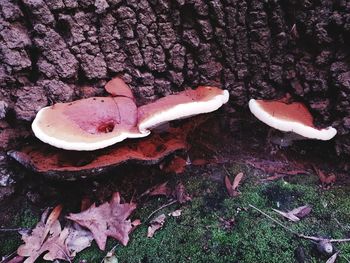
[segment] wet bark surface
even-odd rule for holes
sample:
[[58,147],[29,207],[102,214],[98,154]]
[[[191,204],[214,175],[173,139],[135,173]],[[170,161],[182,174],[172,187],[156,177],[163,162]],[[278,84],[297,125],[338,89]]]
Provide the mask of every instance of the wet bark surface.
[[[3,153],[23,143],[23,139],[31,136],[30,123],[39,109],[50,104],[103,94],[103,85],[114,76],[120,75],[130,84],[140,104],[171,93],[202,84],[216,85],[229,90],[231,97],[228,109],[238,111],[246,110],[249,98],[278,98],[289,92],[294,99],[305,103],[315,116],[317,124],[321,127],[332,125],[337,128],[336,149],[338,154],[350,154],[350,20],[350,2],[345,0],[328,1],[286,0],[282,1],[260,0],[94,0],[0,0],[0,148]],[[3,160],[2,173],[8,173],[8,162]]]

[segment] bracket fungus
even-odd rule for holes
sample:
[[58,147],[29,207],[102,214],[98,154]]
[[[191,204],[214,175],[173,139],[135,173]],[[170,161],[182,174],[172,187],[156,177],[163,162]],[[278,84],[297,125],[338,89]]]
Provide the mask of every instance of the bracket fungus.
[[93,97],[68,103],[58,103],[40,110],[32,124],[32,128],[36,137],[47,144],[37,142],[25,146],[21,149],[10,151],[9,155],[23,165],[36,172],[56,178],[73,179],[101,173],[128,161],[132,161],[147,164],[155,164],[171,153],[187,148],[186,140],[187,134],[196,126],[196,121],[189,122],[189,126],[181,124],[178,128],[172,128],[161,134],[152,134],[149,138],[121,142],[128,138],[139,138],[149,136],[151,128],[172,120],[214,111],[228,101],[228,92],[214,87],[199,87],[195,90],[187,90],[158,100],[150,104],[137,108],[132,92],[126,83],[120,78],[114,78],[106,84],[105,89],[113,97]]
[[68,150],[87,151],[101,149],[122,141],[128,138],[138,138],[150,135],[150,128],[161,125],[162,123],[203,113],[214,111],[228,101],[228,91],[219,89],[215,87],[199,87],[195,90],[188,90],[162,98],[152,103],[137,108],[131,90],[124,81],[119,78],[115,78],[108,82],[105,87],[107,91],[114,97],[94,97],[75,101],[68,103],[58,103],[40,110],[32,124],[32,129],[36,137],[44,142],[59,148]]
[[315,139],[322,140],[329,140],[333,138],[337,133],[336,129],[332,127],[328,127],[323,129],[319,129],[315,127],[313,122],[313,118],[311,114],[305,106],[301,103],[297,102],[287,103],[283,100],[275,101],[268,101],[251,99],[249,102],[249,106],[250,110],[256,118],[273,128],[286,132],[293,132],[305,138]]
[[216,110],[228,101],[229,97],[228,91],[219,89],[219,88],[207,86],[200,86],[195,90],[186,90],[177,94],[161,98],[152,103],[141,106],[138,110],[138,128],[141,133],[147,133],[148,130],[152,128],[175,119],[181,119],[193,116],[198,114],[211,112]]

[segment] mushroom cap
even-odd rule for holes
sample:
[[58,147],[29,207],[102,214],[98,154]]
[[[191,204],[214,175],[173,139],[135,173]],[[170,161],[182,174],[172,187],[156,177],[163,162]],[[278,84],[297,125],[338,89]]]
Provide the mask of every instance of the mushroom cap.
[[177,94],[161,98],[152,103],[139,107],[138,112],[138,127],[140,132],[143,133],[152,128],[172,120],[186,118],[195,115],[215,111],[228,101],[229,97],[228,91],[219,89],[219,88],[207,86],[201,86],[194,90],[186,90]]
[[113,96],[122,96],[134,99],[134,97],[130,88],[124,81],[124,80],[118,77],[116,77],[109,81],[108,81],[106,85],[105,86],[105,90],[110,94]]
[[132,99],[125,97],[116,97],[112,98],[106,97],[94,97],[86,99],[79,100],[69,103],[58,103],[52,106],[46,107],[40,110],[32,124],[32,129],[36,137],[44,142],[59,148],[68,150],[91,151],[109,146],[128,138],[136,138],[148,136],[149,132],[141,133],[136,129],[137,119],[137,107]]
[[284,102],[280,101],[268,101],[251,99],[249,102],[249,107],[254,116],[258,118],[259,120],[276,129],[287,132],[293,132],[307,138],[323,140],[329,140],[333,138],[337,133],[336,129],[332,127],[328,127],[323,129],[317,129],[314,125],[312,116],[306,107],[302,103],[296,102],[288,104]]

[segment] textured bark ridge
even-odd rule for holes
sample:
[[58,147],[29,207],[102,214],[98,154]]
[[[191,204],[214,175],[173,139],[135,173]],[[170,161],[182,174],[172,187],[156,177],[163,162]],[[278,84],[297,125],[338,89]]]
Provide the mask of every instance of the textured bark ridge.
[[277,98],[288,92],[296,99],[306,103],[315,116],[319,126],[333,125],[338,129],[337,148],[339,153],[350,153],[350,64],[349,60],[350,32],[350,2],[345,0],[325,1],[294,0],[83,0],[0,0],[0,130],[1,150],[7,150],[14,146],[11,142],[26,135],[29,123],[41,107],[57,102],[98,95],[104,92],[102,87],[111,77],[120,74],[132,87],[140,102],[145,102],[189,86],[216,84],[230,91],[231,95],[230,106],[236,109],[247,109],[248,98]]

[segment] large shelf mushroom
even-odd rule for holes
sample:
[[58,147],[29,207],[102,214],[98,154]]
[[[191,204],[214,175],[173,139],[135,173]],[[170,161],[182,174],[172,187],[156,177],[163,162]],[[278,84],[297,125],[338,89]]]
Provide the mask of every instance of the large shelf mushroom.
[[158,100],[153,103],[137,108],[130,88],[119,78],[115,78],[108,82],[105,87],[108,92],[115,97],[95,97],[79,100],[69,103],[58,103],[40,110],[32,124],[32,128],[35,136],[44,142],[59,148],[68,150],[87,151],[101,149],[122,141],[128,138],[138,138],[150,135],[150,129],[168,121],[187,117],[216,110],[228,101],[229,96],[227,91],[214,87],[199,87],[195,90],[187,90]]
[[305,138],[315,139],[322,140],[329,140],[333,138],[337,133],[336,129],[332,127],[328,127],[323,129],[319,129],[315,127],[311,113],[308,110],[302,103],[296,102],[291,103],[287,103],[283,101],[270,101],[250,99],[249,106],[250,110],[256,118],[273,128],[286,132],[292,132],[297,134]]

